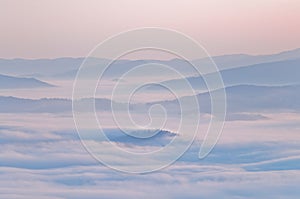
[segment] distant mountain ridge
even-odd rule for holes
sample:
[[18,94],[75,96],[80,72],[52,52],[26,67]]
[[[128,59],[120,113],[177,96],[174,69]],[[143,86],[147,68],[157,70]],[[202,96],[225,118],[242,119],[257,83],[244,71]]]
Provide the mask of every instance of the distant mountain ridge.
[[[34,60],[18,59],[0,59],[0,69],[1,73],[15,76],[15,75],[27,77],[34,77],[39,78],[43,77],[54,78],[74,78],[80,66],[83,62],[85,58],[59,58],[55,59],[38,59]],[[276,54],[266,55],[253,55],[239,54],[216,56],[212,57],[212,59],[216,64],[220,70],[224,70],[228,69],[257,64],[282,61],[285,60],[300,59],[300,48],[282,52]],[[188,74],[195,72],[185,60],[177,59],[170,60],[163,61],[155,60],[118,60],[113,63],[113,67],[108,72],[107,76],[119,75],[125,71],[127,71],[136,66],[142,64],[152,63],[165,64],[175,68],[188,69],[183,71]],[[90,58],[95,66],[98,64],[103,65],[111,62],[112,60],[96,58]],[[206,65],[211,62],[211,58],[204,58],[200,59],[194,60],[191,62],[199,65]]]
[[[260,112],[276,110],[296,111],[300,111],[300,85],[280,86],[264,86],[242,85],[232,86],[226,88],[227,102],[227,109],[228,113],[251,112]],[[49,99],[47,98],[34,100],[11,97],[0,96],[0,112],[4,113],[15,112],[46,113],[68,112],[72,111],[72,101],[69,99]],[[178,104],[178,99],[172,100],[160,101],[148,103],[130,104],[130,110],[137,112],[146,113],[153,104],[160,104],[172,113],[178,114],[180,111]],[[210,113],[210,94],[208,92],[196,95],[200,103],[200,107],[201,113]],[[111,103],[120,104],[120,103],[112,101],[108,99],[95,98],[96,111],[111,111]],[[93,105],[93,104],[90,98],[80,99],[80,110],[93,110],[93,107],[87,107]],[[193,96],[186,96],[185,98],[190,98]],[[194,110],[194,107],[190,108]]]
[[[300,83],[299,85],[277,86],[266,86],[244,85],[230,86],[225,88],[226,94],[227,113],[252,112],[261,112],[277,110],[284,111],[300,111]],[[166,108],[166,110],[171,110],[171,112],[176,114],[180,113],[180,108],[178,105],[178,98],[173,100],[161,101],[149,103],[143,106],[139,106],[140,111],[144,111],[150,107],[155,104],[160,104]],[[197,95],[196,96],[198,100],[201,113],[211,113],[211,96],[209,92],[205,92]],[[186,101],[195,96],[185,96],[184,99]],[[219,92],[217,90],[211,92]],[[191,106],[191,110],[195,109]]]
[[55,86],[45,82],[44,82],[34,78],[15,77],[11,76],[3,75],[0,74],[0,89],[14,89],[25,88],[29,88],[48,87],[53,87]]
[[[285,60],[300,59],[300,48],[290,50],[277,53],[273,54],[263,55],[253,55],[241,54],[225,55],[211,57],[216,64],[220,70],[228,69],[233,68],[264,63],[272,62],[276,62]],[[210,61],[210,59],[208,58],[205,58],[196,60],[194,61],[199,64],[204,64]]]
[[[49,113],[72,112],[72,99],[52,98],[30,99],[20,98],[9,96],[0,96],[0,112],[5,113]],[[97,110],[105,111],[110,110],[111,105],[111,101],[109,99],[95,98]],[[81,110],[85,110],[87,106],[93,104],[91,99],[86,98],[80,100],[82,105]]]
[[[242,84],[265,85],[281,85],[300,84],[300,80],[299,76],[300,72],[300,59],[296,59],[292,60],[289,60],[274,62],[257,64],[253,65],[235,68],[220,71],[221,76],[225,86],[229,86]],[[169,80],[161,83],[168,85],[175,85],[179,88],[186,80],[190,83],[193,88],[198,89],[206,89],[206,84],[203,77],[208,78],[212,78],[215,74],[213,73],[200,76],[189,77],[185,79],[179,79]]]

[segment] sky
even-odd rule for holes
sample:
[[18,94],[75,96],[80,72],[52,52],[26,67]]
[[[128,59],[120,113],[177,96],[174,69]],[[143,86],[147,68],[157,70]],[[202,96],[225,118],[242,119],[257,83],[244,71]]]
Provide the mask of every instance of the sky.
[[0,23],[1,27],[0,42],[0,58],[25,58],[29,59],[67,57],[84,57],[99,43],[109,37],[123,31],[144,27],[159,27],[177,30],[195,39],[206,48],[210,55],[216,55],[240,53],[253,54],[269,54],[300,47],[300,0],[246,0],[242,1],[236,0],[213,0],[209,1],[199,0],[166,0],[162,1],[156,0],[147,1],[143,0],[90,0],[86,1],[70,0],[46,0],[42,1],[28,0],[0,0]]

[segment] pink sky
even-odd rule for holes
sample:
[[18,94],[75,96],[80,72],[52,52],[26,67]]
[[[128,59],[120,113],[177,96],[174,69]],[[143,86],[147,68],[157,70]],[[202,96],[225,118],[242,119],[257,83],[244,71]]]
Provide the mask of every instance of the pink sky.
[[1,0],[0,5],[0,22],[1,26],[0,43],[0,58],[35,58],[78,57],[86,56],[93,47],[111,35],[133,28],[153,26],[177,30],[192,37],[202,44],[212,55],[239,53],[258,54],[268,54],[300,47],[300,0],[208,0],[204,1],[198,0],[146,0],[94,0],[88,1],[66,0],[47,0],[43,1],[27,0],[22,1],[16,0]]

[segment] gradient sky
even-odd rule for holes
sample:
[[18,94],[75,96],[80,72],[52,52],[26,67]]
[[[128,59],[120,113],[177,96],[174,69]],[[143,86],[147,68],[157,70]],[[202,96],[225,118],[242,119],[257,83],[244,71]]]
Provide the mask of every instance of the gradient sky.
[[46,0],[42,1],[32,0],[0,0],[0,23],[1,27],[0,42],[0,58],[35,58],[78,57],[86,56],[93,47],[108,37],[121,31],[140,27],[151,26],[174,29],[192,37],[202,44],[211,55],[216,55],[237,53],[260,54],[268,54],[300,47],[300,0],[294,0],[198,0],[125,0],[92,0],[88,1],[68,0]]

